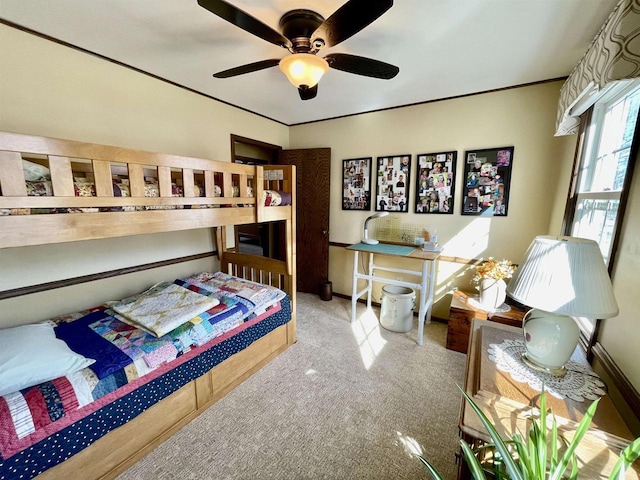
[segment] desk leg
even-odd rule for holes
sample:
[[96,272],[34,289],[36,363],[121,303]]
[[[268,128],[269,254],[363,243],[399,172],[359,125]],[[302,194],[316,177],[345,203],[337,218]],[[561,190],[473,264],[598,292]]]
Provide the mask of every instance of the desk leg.
[[[430,300],[429,306],[426,313],[426,323],[431,323],[431,317],[433,304],[435,285],[436,280],[437,264],[438,260],[437,259],[434,261],[429,263],[428,267],[429,289],[428,297]],[[423,270],[423,277],[427,273]]]
[[352,314],[351,323],[356,323],[356,315],[357,299],[358,301],[357,294],[357,285],[358,277],[357,279],[358,268],[358,264],[359,252],[356,250],[354,250],[353,276],[352,295]]
[[[372,294],[373,282],[371,279],[367,279],[367,307],[370,311],[372,307],[371,303],[372,301]],[[373,253],[369,253],[369,275],[374,276],[374,270]]]
[[425,319],[427,312],[427,305],[429,301],[430,297],[427,289],[428,275],[428,266],[427,268],[428,261],[422,261],[422,273],[420,293],[420,298],[418,320],[418,337],[417,342],[419,346],[423,344],[424,327]]

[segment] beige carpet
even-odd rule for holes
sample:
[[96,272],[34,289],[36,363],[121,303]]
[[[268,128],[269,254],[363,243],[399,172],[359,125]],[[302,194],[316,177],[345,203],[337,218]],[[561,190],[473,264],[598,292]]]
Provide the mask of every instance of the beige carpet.
[[446,325],[435,322],[426,327],[424,346],[416,345],[417,328],[406,334],[389,332],[378,327],[376,310],[368,313],[363,305],[358,306],[359,321],[354,327],[350,323],[350,302],[336,297],[324,303],[316,295],[298,294],[298,342],[119,477],[120,480],[165,479],[416,479],[431,478],[418,461],[408,453],[408,448],[419,448],[449,480],[456,477],[455,453],[458,443],[458,415],[461,397],[456,385],[463,382],[465,355],[445,349]]

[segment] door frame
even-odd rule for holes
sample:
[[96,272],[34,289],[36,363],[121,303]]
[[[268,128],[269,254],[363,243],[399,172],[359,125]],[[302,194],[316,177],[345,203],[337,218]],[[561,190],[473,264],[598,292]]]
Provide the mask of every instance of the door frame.
[[[280,146],[238,135],[230,133],[231,157],[231,162],[256,165],[270,165],[277,164],[278,153],[284,149]],[[286,248],[284,241],[284,225],[279,225],[269,224],[260,227],[260,238],[264,256],[274,258],[283,259],[285,254]],[[255,151],[264,153],[264,158],[259,158],[252,156],[239,155],[237,146],[240,144],[253,147]],[[239,248],[240,238],[238,226],[234,226],[234,241],[237,249]]]
[[[283,147],[276,145],[241,136],[234,134],[230,134],[231,150],[231,161],[238,164],[237,160],[243,163],[246,161],[251,161],[260,164],[276,164],[278,152],[282,150]],[[237,154],[236,144],[242,144],[255,147],[260,150],[267,152],[272,157],[265,160],[241,155]]]

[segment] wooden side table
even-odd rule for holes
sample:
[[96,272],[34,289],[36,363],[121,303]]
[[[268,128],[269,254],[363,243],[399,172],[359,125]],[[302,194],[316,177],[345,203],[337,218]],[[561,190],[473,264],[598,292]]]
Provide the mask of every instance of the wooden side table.
[[502,313],[496,313],[490,316],[486,311],[474,307],[467,302],[469,295],[461,291],[455,291],[451,302],[446,344],[446,348],[460,352],[467,353],[471,323],[474,318],[491,321],[499,323],[518,327],[522,327],[522,320],[526,311],[513,306],[510,311]]
[[[498,369],[495,362],[489,358],[488,345],[521,338],[521,330],[510,326],[474,319],[472,323],[465,381],[465,390],[491,420],[503,439],[517,432],[525,436],[530,426],[528,416],[531,412],[530,405],[538,405],[540,392],[534,389],[527,383],[513,379],[511,375]],[[634,439],[609,397],[605,395],[601,398],[589,431],[576,450],[580,471],[580,478],[595,479],[607,478],[621,451]],[[547,393],[547,404],[557,418],[559,427],[567,436],[571,436],[592,401],[587,399],[582,402],[567,398],[561,399]],[[461,438],[473,445],[491,440],[472,408],[463,399],[461,407],[459,426]],[[591,372],[581,350],[577,349],[572,359],[585,367],[587,372]],[[460,458],[458,479],[469,478],[466,462]],[[638,470],[627,471],[626,479],[639,479]]]

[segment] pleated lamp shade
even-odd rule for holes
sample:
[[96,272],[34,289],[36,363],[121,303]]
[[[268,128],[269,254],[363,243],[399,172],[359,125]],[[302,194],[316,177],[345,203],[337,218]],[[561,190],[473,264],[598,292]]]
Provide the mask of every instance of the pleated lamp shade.
[[591,240],[565,236],[537,236],[526,251],[525,259],[518,268],[507,286],[507,294],[517,301],[532,308],[574,317],[585,317],[595,319],[601,319],[617,316],[619,311],[610,280],[598,244]]

